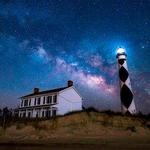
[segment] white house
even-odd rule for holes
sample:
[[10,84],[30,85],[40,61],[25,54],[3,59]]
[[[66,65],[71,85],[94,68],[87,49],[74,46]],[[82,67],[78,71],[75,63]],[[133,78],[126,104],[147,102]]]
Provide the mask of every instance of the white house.
[[68,86],[66,87],[58,88],[45,91],[39,91],[39,89],[35,87],[33,93],[23,96],[21,98],[19,110],[19,117],[26,117],[33,118],[37,117],[40,118],[44,117],[49,118],[58,115],[63,115],[69,112],[75,111],[82,110],[82,98],[73,85],[73,82],[69,80],[68,82]]

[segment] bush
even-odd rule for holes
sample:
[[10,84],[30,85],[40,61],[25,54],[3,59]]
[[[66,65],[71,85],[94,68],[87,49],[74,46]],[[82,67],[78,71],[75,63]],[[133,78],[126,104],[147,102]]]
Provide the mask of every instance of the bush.
[[25,127],[25,124],[21,123],[17,123],[16,125],[16,129],[20,130],[21,129]]
[[128,130],[132,132],[136,132],[136,130],[135,126],[130,126],[125,129]]

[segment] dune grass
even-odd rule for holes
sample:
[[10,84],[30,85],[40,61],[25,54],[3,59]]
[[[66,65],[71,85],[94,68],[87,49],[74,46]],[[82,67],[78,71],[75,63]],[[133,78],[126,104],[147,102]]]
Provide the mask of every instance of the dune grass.
[[58,142],[60,138],[61,139],[70,139],[70,143],[72,138],[73,139],[80,139],[79,141],[85,142],[89,139],[94,139],[96,143],[96,139],[111,139],[130,138],[134,137],[139,138],[150,140],[150,130],[149,126],[150,124],[150,120],[135,116],[125,116],[121,114],[117,113],[105,112],[99,112],[91,110],[89,111],[83,111],[70,113],[64,116],[59,116],[55,118],[53,118],[49,120],[44,120],[40,119],[40,120],[35,119],[29,120],[27,119],[17,120],[10,122],[8,126],[4,129],[0,126],[0,142],[5,140],[10,141],[29,141],[48,140],[57,139]]

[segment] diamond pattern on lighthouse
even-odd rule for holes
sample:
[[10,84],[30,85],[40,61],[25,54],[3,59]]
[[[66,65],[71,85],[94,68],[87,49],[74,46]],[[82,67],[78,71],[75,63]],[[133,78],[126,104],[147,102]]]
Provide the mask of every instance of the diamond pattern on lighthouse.
[[123,65],[124,61],[124,59],[119,59],[118,61],[120,65]]
[[127,84],[124,84],[121,89],[121,93],[120,94],[122,103],[123,103],[126,108],[130,108],[129,107],[132,101],[133,97],[133,95],[129,88],[125,85]]
[[122,66],[119,70],[119,76],[121,80],[121,81],[125,82],[127,79],[129,75],[126,69]]

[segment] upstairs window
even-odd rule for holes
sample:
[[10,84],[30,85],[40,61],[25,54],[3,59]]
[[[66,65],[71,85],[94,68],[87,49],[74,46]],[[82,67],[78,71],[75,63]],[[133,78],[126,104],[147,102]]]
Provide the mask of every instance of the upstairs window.
[[57,95],[54,95],[53,98],[53,103],[57,103]]
[[45,95],[43,98],[43,104],[45,104]]
[[24,100],[24,105],[25,107],[28,106],[28,100],[26,100],[28,99]]
[[29,106],[31,106],[31,98],[29,101]]
[[21,107],[23,107],[23,100],[21,100]]
[[52,96],[48,96],[47,99],[47,104],[53,103],[52,102]]
[[35,106],[36,104],[36,99],[35,97],[34,104]]
[[40,105],[40,100],[41,100],[39,96],[38,99],[37,104]]
[[49,95],[46,100],[47,105],[49,102]]

